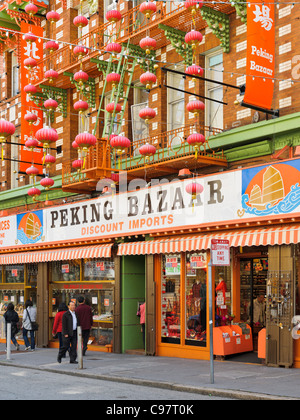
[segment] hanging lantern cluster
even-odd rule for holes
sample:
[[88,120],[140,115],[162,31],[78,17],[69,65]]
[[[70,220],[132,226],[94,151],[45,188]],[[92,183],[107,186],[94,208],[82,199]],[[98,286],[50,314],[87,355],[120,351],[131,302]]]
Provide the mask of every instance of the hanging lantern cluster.
[[141,39],[139,43],[139,45],[144,51],[145,49],[146,54],[149,55],[151,51],[156,49],[157,45],[157,43],[155,39],[148,36],[145,36],[147,37]]
[[144,1],[140,6],[139,11],[144,14],[147,19],[150,19],[153,14],[156,13],[157,9],[156,5],[154,2],[148,1]]
[[156,75],[148,71],[144,73],[140,76],[140,82],[144,85],[146,85],[146,89],[151,89],[153,85],[155,85],[157,81],[157,79]]
[[197,160],[198,152],[200,150],[200,146],[204,144],[205,142],[205,138],[202,134],[196,133],[195,133],[188,136],[187,141],[188,144],[194,148],[195,153],[195,157]]
[[193,18],[202,7],[203,5],[203,1],[201,0],[185,0],[184,5],[187,11],[188,10],[192,15]]
[[192,206],[194,212],[194,201],[198,198],[196,197],[202,193],[204,189],[202,185],[194,181],[193,182],[186,185],[185,189],[187,193],[191,195],[192,201]]

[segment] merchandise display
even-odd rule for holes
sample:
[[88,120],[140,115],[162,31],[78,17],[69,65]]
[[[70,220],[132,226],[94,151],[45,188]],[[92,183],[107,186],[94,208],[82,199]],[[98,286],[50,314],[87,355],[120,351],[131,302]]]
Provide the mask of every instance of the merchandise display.
[[235,325],[227,326],[216,327],[213,329],[214,351],[214,355],[219,356],[223,356],[235,354],[240,353],[253,351],[252,331],[249,325],[245,324],[233,324]]
[[180,283],[181,263],[181,259],[180,255],[175,254],[173,255],[167,255],[163,256],[162,275],[162,287],[161,294],[162,292],[161,318],[162,322],[161,327],[161,338],[162,342],[177,343],[179,344],[181,335],[180,326],[181,317],[180,316]]

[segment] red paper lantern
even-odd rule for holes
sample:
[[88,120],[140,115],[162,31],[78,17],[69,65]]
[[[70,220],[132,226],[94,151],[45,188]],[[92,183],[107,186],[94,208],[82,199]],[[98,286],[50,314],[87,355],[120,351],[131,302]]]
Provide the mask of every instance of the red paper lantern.
[[48,127],[47,127],[39,129],[36,133],[36,138],[39,142],[43,143],[44,148],[49,148],[50,146],[48,145],[52,142],[56,142],[58,139],[58,135],[56,130],[52,128]]
[[116,105],[113,101],[112,103],[109,103],[106,107],[106,111],[110,113],[113,113],[115,109],[115,113],[117,113],[121,112],[122,108],[123,107],[119,104],[117,103]]
[[206,108],[205,107],[204,103],[198,100],[194,100],[190,102],[189,102],[186,107],[188,111],[188,112],[193,113],[195,117],[202,111]]
[[39,172],[38,168],[37,168],[32,165],[33,166],[28,167],[26,170],[26,174],[30,176],[32,178],[39,174]]
[[185,73],[192,76],[198,76],[202,77],[204,73],[203,68],[200,67],[200,66],[193,64],[193,65],[186,68]]
[[24,66],[28,68],[30,70],[37,66],[37,61],[34,59],[30,57],[28,58],[23,61]]
[[89,77],[87,73],[81,70],[77,72],[74,75],[74,80],[80,84],[78,85],[83,85],[84,83],[84,82],[88,81]]
[[114,23],[119,21],[123,18],[122,17],[121,13],[117,10],[111,10],[107,12],[105,16],[107,21],[111,22],[115,22]]
[[48,168],[53,164],[56,162],[56,158],[52,155],[51,154],[47,154],[43,157],[42,161],[44,166],[45,164],[47,168]]
[[202,193],[204,189],[202,185],[197,183],[193,181],[193,182],[187,185],[186,186],[186,192],[191,195],[193,200],[197,198],[196,197],[197,195]]
[[32,85],[33,84],[29,84],[25,86],[24,89],[25,93],[30,94],[28,95],[34,94],[38,91],[37,90],[36,86]]
[[197,10],[201,9],[203,5],[203,1],[201,0],[185,0],[184,5],[186,9],[192,13],[192,15],[195,15],[197,12]]
[[153,145],[146,143],[146,144],[139,148],[139,153],[144,156],[145,156],[146,160],[149,160],[150,156],[152,156],[156,153],[156,149]]
[[202,42],[203,37],[201,33],[201,32],[194,30],[192,30],[185,35],[185,42],[193,47],[191,48],[194,49]]
[[41,179],[40,183],[42,187],[43,186],[46,190],[49,190],[54,184],[54,180],[52,178],[46,177],[42,179]]
[[187,137],[187,143],[194,148],[195,152],[195,157],[197,158],[198,151],[201,145],[205,143],[205,138],[202,134],[196,133],[194,133]]
[[31,17],[38,12],[38,7],[32,3],[31,2],[27,4],[24,9],[26,13],[28,13]]
[[73,51],[74,55],[78,57],[80,59],[88,53],[88,49],[85,47],[81,45],[77,45],[79,46],[74,47]]
[[146,89],[151,89],[152,87],[152,85],[156,84],[157,80],[157,79],[156,75],[148,71],[144,73],[140,76],[140,82],[145,85],[146,85]]
[[109,52],[117,54],[121,53],[122,48],[120,44],[114,42],[112,43],[107,44],[106,49],[107,52]]
[[34,201],[38,198],[37,197],[41,194],[41,192],[38,188],[34,187],[33,187],[29,189],[27,193],[28,193],[28,195],[32,197]]
[[76,160],[72,162],[72,167],[78,171],[80,171],[83,166],[83,160],[79,159]]
[[87,102],[85,101],[80,100],[74,103],[74,109],[80,113],[81,114],[89,108],[89,106]]
[[76,141],[74,140],[72,143],[72,147],[76,149],[80,148],[79,147]]
[[31,137],[30,138],[29,137],[27,141],[26,139],[25,145],[26,147],[32,151],[34,151],[32,150],[38,146],[38,141],[35,139]]
[[78,147],[82,149],[85,153],[91,146],[95,146],[97,142],[97,138],[93,135],[87,132],[86,132],[78,134],[75,138],[75,140],[78,145]]
[[156,49],[157,44],[155,39],[151,38],[147,36],[148,37],[143,38],[139,43],[140,47],[146,51],[146,54],[150,54],[150,51]]
[[76,27],[81,28],[87,26],[89,22],[87,18],[85,16],[79,15],[77,16],[73,19],[73,23]]
[[48,79],[49,79],[49,83],[53,83],[54,79],[57,79],[58,77],[58,72],[54,70],[50,69],[51,70],[46,71],[44,75],[45,78]]
[[23,39],[30,44],[36,41],[37,39],[37,37],[31,32],[27,32],[29,33],[24,34]]
[[115,183],[118,183],[119,182],[119,178],[120,178],[118,173],[111,173],[110,179]]
[[29,112],[25,114],[24,119],[26,121],[31,125],[35,122],[37,121],[38,117],[36,114]]
[[139,117],[143,119],[144,119],[146,124],[149,123],[149,120],[152,119],[156,117],[156,113],[154,109],[147,107],[143,109],[139,112]]
[[129,148],[131,144],[130,140],[126,137],[117,135],[110,139],[110,145],[115,149],[117,154],[123,154],[127,148]]
[[10,122],[3,119],[0,119],[0,143],[4,143],[8,137],[14,134],[15,132],[15,126]]
[[142,13],[149,19],[153,13],[155,13],[157,10],[156,4],[150,1],[146,1],[141,4],[139,9],[141,13]]
[[113,72],[111,73],[109,73],[106,77],[107,84],[108,83],[112,83],[112,87],[117,87],[115,86],[119,83],[121,78],[120,74]]
[[52,53],[57,50],[59,49],[59,47],[58,43],[52,40],[50,41],[49,41],[45,44],[45,48],[47,51],[48,49],[50,53]]
[[46,19],[52,23],[53,23],[57,22],[60,18],[59,12],[58,14],[56,11],[51,11],[46,14]]
[[49,99],[45,101],[44,104],[45,109],[46,109],[51,112],[55,111],[58,106],[57,100],[56,102],[54,99]]

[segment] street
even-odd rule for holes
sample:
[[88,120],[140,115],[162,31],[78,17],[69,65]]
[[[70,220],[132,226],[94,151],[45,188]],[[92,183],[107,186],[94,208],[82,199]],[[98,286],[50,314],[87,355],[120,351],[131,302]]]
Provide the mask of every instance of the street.
[[3,400],[105,400],[163,400],[168,401],[168,404],[176,403],[180,400],[186,401],[201,400],[222,400],[222,398],[206,396],[205,395],[181,392],[157,388],[101,380],[70,376],[66,374],[60,374],[23,368],[1,366],[0,371],[0,399]]

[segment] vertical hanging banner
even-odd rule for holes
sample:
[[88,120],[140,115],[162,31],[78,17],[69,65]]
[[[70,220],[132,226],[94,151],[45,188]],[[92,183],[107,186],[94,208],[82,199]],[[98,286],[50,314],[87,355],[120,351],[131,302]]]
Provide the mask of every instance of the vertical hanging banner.
[[[35,25],[30,25],[24,22],[21,22],[21,32],[24,34],[31,32],[37,37],[36,41],[30,43],[25,41],[22,35],[21,40],[21,116],[22,120],[21,127],[21,144],[24,145],[28,138],[32,136],[34,137],[37,130],[43,127],[43,111],[37,107],[33,101],[31,101],[29,95],[24,91],[24,87],[29,84],[33,84],[41,79],[42,70],[39,65],[30,70],[24,66],[24,60],[28,58],[32,58],[39,62],[43,56],[43,43],[42,39],[43,35],[43,28]],[[41,164],[43,155],[43,149],[39,148],[36,148],[32,151],[24,146],[21,146],[20,156],[20,160],[30,162]],[[25,115],[29,113],[33,113],[37,115],[37,121],[32,124],[30,124],[24,120]],[[20,171],[24,173],[30,165],[27,163],[20,163]],[[40,174],[44,173],[41,165],[37,165]]]
[[271,109],[272,105],[274,86],[275,56],[275,9],[273,0],[259,1],[261,0],[251,0],[247,2],[247,51],[246,89],[243,102],[247,104],[266,109]]

